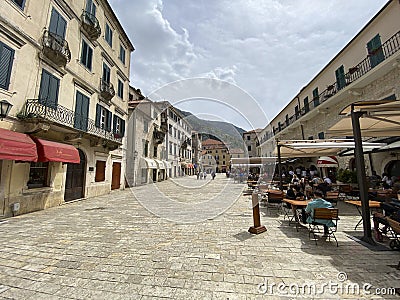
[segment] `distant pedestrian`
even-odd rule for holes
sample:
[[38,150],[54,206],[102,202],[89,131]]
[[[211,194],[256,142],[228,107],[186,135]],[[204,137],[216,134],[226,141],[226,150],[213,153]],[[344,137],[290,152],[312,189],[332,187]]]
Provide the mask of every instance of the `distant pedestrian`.
[[200,172],[198,171],[196,172],[197,180],[199,180],[200,176]]
[[214,180],[216,175],[215,171],[212,171],[211,174],[213,180]]
[[203,173],[204,180],[205,179],[207,178],[207,174],[205,170]]

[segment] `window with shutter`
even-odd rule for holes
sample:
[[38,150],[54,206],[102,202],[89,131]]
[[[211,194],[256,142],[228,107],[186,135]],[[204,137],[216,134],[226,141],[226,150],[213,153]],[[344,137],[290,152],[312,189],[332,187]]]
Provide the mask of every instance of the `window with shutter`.
[[93,2],[92,0],[87,0],[86,7],[86,11],[94,16],[96,16],[96,6]]
[[370,40],[367,44],[368,55],[370,60],[371,67],[373,68],[385,59],[384,54],[381,43],[380,35],[378,33],[374,38]]
[[109,83],[110,83],[110,69],[107,64],[103,63],[103,76],[102,78],[104,82]]
[[336,78],[338,90],[343,89],[346,85],[345,75],[344,71],[344,67],[342,64],[335,72]]
[[58,103],[59,83],[59,79],[54,76],[44,69],[43,68],[42,73],[41,82],[39,94],[39,103],[51,108],[56,109]]
[[50,32],[55,34],[62,38],[63,39],[65,39],[65,35],[67,22],[66,21],[61,15],[58,11],[53,8],[50,21],[49,30]]
[[89,98],[81,93],[81,92],[77,91],[76,95],[75,116],[74,124],[74,128],[79,129],[85,131],[87,131],[88,120],[89,104]]
[[318,106],[319,104],[319,93],[318,88],[315,88],[313,91],[313,95],[314,107]]
[[14,50],[6,45],[4,43],[0,42],[0,88],[2,88],[6,90],[8,90],[10,82],[12,66],[13,64],[14,54]]
[[113,32],[111,28],[108,23],[106,23],[105,28],[105,39],[110,46],[111,48],[112,46],[112,42]]
[[123,87],[124,89],[123,83],[122,81],[118,79],[118,97],[122,99],[123,99]]
[[88,44],[85,40],[82,40],[82,44],[81,59],[81,63],[87,68],[91,71],[92,69],[92,64],[93,50]]
[[124,47],[121,45],[120,44],[120,49],[119,58],[124,65],[125,63],[125,52],[126,52]]
[[305,97],[303,101],[304,103],[304,109],[305,113],[309,112],[310,108],[309,107],[309,101],[308,97]]

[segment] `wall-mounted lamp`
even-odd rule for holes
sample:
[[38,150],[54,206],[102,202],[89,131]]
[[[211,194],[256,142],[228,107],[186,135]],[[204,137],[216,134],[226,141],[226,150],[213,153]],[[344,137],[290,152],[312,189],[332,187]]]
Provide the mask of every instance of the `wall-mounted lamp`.
[[0,120],[2,120],[7,117],[13,105],[6,100],[1,100],[0,103]]

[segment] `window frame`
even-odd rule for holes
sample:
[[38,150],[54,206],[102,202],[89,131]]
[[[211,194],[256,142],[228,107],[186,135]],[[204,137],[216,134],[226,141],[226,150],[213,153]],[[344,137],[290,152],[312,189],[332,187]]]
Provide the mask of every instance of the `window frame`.
[[113,32],[112,27],[108,24],[110,23],[106,22],[105,27],[105,35],[104,37],[108,45],[112,48],[113,46]]
[[22,2],[20,6],[16,1],[17,0],[11,0],[11,2],[12,2],[22,10],[24,10],[26,2],[26,0],[22,0]]
[[[81,52],[80,63],[86,68],[90,71],[92,71],[93,63],[93,49],[85,39],[82,39],[81,48]],[[86,44],[88,50],[85,56],[85,60],[86,62],[82,61],[84,60],[84,50]],[[90,66],[88,66],[88,65],[90,61]],[[92,55],[89,55],[90,54]]]
[[[49,166],[49,162],[32,162],[30,163],[29,174],[29,178],[27,184],[28,189],[32,189],[39,188],[48,187],[50,186],[49,181],[50,176],[49,175],[49,170],[50,170]],[[39,175],[39,176],[43,176],[44,178],[40,180],[40,183],[28,183],[31,181],[31,177],[33,177],[33,175],[31,176],[32,171],[37,169],[42,170],[44,170],[44,174]]]
[[7,65],[8,63],[8,68],[7,70],[3,70],[5,71],[4,75],[5,77],[4,84],[0,84],[0,88],[5,90],[9,90],[11,80],[11,76],[14,59],[15,54],[15,50],[3,42],[0,41],[0,63],[3,64],[4,62],[2,61],[4,48],[8,50],[10,54],[8,60]]
[[124,82],[120,79],[118,78],[117,94],[117,96],[121,99],[123,99],[124,89]]
[[120,47],[119,58],[120,60],[123,64],[124,66],[126,62],[126,51],[125,47],[121,44],[120,43]]

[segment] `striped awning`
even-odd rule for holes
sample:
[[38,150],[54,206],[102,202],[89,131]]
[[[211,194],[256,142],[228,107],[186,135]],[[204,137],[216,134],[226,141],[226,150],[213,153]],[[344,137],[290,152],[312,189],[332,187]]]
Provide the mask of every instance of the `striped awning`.
[[321,156],[317,161],[317,167],[338,167],[338,162],[336,157],[334,156]]

